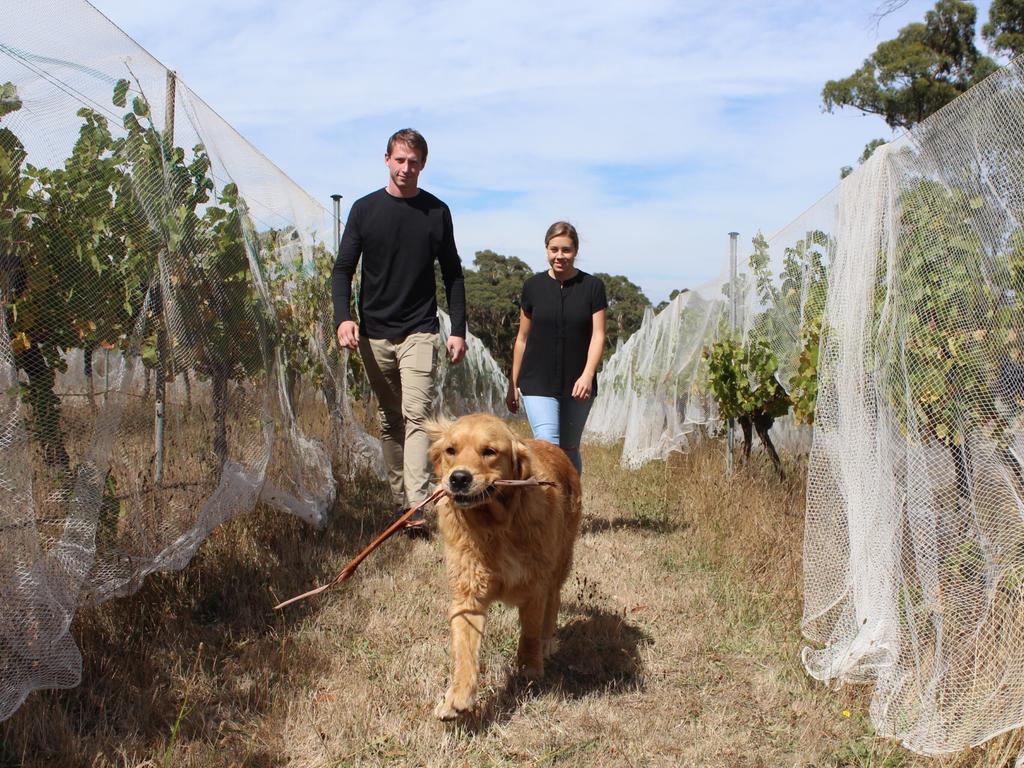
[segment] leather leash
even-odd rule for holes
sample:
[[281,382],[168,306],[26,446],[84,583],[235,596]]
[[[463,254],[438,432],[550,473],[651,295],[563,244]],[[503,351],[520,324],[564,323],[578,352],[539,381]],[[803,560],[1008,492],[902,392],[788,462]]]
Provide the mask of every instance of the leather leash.
[[[414,513],[448,493],[443,487],[439,486],[431,495],[406,511],[383,531],[366,547],[331,581],[314,589],[293,597],[274,606],[274,610],[278,610],[296,602],[323,592],[350,578],[365,558],[398,531],[405,527],[407,521]],[[552,486],[556,484],[552,481],[540,480],[531,478],[524,480],[495,480],[493,485],[518,487],[529,486]]]

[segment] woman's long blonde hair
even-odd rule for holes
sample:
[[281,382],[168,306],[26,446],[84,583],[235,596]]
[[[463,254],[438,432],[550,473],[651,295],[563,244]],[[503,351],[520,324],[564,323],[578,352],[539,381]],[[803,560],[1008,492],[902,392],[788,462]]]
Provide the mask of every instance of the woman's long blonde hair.
[[547,230],[544,241],[546,247],[554,237],[565,236],[569,237],[573,243],[575,249],[578,253],[579,247],[579,238],[576,228],[570,223],[563,221],[558,221],[551,225]]

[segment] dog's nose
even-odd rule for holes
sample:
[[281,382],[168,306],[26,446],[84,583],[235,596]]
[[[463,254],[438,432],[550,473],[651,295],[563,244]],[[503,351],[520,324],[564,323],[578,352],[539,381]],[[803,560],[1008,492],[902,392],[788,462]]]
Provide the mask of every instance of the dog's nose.
[[452,491],[463,491],[469,488],[473,479],[471,472],[463,469],[453,470],[449,476],[449,485]]

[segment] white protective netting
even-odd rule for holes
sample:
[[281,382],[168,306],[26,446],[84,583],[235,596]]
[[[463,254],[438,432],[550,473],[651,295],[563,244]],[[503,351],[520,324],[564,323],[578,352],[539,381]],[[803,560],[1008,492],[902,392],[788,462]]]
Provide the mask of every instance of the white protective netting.
[[809,472],[805,545],[805,635],[824,647],[803,653],[808,671],[822,680],[875,681],[871,715],[880,733],[896,736],[915,751],[933,754],[962,749],[1020,725],[1024,719],[1024,518],[1021,426],[1024,386],[1024,68],[1020,58],[875,155],[840,187],[833,206],[833,249],[819,363],[819,395]]
[[[329,280],[334,222],[325,210],[146,52],[83,0],[7,0],[0,35],[0,504],[0,720],[9,716],[33,689],[75,686],[82,662],[68,629],[78,607],[135,591],[150,572],[184,567],[212,528],[261,502],[319,525],[337,494],[337,481],[362,464],[381,471],[380,446],[351,414],[348,358],[332,342]],[[439,408],[450,413],[491,408],[504,397],[505,381],[479,341],[471,339],[469,364],[444,374]]]
[[[479,411],[507,415],[506,397],[508,382],[500,367],[481,340],[470,331],[466,331],[467,352],[462,361],[454,366],[444,361],[439,369],[439,373],[435,409],[439,414],[452,418]],[[440,328],[442,343],[447,339],[451,328],[450,318],[443,310],[439,310]]]
[[716,420],[716,411],[706,385],[706,366],[702,357],[702,348],[722,331],[728,300],[721,289],[728,281],[727,276],[706,286],[680,293],[656,316],[648,309],[638,330],[604,364],[600,373],[598,393],[587,422],[585,439],[603,442],[623,441],[622,464],[634,468],[650,460],[664,457],[672,451],[685,449],[694,432],[711,427]]
[[[686,450],[693,440],[721,433],[724,428],[708,386],[708,366],[704,353],[714,342],[730,338],[765,343],[778,362],[777,378],[787,389],[797,371],[806,331],[818,324],[824,302],[825,278],[831,241],[820,222],[807,221],[800,225],[816,224],[812,230],[789,226],[769,238],[756,237],[739,252],[735,282],[735,319],[730,304],[731,283],[727,257],[723,259],[721,275],[708,283],[682,291],[657,314],[647,311],[640,329],[607,360],[599,374],[599,391],[586,426],[586,439],[601,442],[623,441],[621,464],[634,468],[678,450]],[[777,420],[772,434],[789,450],[807,452],[811,430],[795,423],[791,417]]]
[[[803,355],[817,356],[817,401],[809,466],[804,554],[805,582],[804,633],[819,646],[802,654],[809,673],[824,681],[873,681],[872,719],[879,733],[894,736],[915,751],[933,755],[967,748],[1024,723],[1024,445],[1021,433],[1024,390],[1024,61],[1019,58],[910,132],[875,152],[871,160],[784,229],[762,242],[756,237],[736,277],[738,334],[747,345],[764,340],[779,363],[777,378],[794,395]],[[713,409],[690,411],[703,380],[690,372],[701,349],[726,335],[727,295],[719,282],[682,296],[653,318],[606,363],[588,430],[592,439],[623,440],[623,464],[636,465],[684,447],[702,424],[719,433]],[[784,443],[805,443],[809,431],[787,418],[776,425]],[[719,300],[718,320],[703,324],[687,313],[697,297],[702,309]]]

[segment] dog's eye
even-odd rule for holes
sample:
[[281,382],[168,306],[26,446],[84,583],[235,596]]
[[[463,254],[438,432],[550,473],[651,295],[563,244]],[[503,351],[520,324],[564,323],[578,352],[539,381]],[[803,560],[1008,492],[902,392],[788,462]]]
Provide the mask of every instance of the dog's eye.
[[453,446],[449,446],[445,449],[445,453],[448,455],[455,455],[456,451],[454,447]]
[[497,456],[497,451],[490,447],[485,447],[481,452],[483,456],[488,457]]

